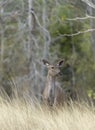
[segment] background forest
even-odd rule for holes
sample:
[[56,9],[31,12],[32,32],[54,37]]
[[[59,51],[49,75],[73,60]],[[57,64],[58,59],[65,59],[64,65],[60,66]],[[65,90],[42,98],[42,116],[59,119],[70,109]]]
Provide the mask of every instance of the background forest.
[[66,91],[70,90],[77,93],[81,97],[87,99],[89,96],[94,102],[95,98],[95,39],[95,0],[35,0],[0,0],[0,86],[1,90],[5,90],[7,92],[8,96],[12,96],[14,93],[20,96],[28,97],[28,95],[35,96],[39,99],[42,97],[40,95],[43,90],[46,77],[46,69],[41,62],[43,58],[47,59],[53,63],[57,62],[60,59],[65,59],[65,64],[62,68],[62,75],[58,78],[62,84],[62,86]]

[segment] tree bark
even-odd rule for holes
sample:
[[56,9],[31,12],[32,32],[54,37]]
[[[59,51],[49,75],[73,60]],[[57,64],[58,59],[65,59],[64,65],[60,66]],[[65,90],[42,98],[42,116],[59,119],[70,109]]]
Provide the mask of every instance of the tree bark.
[[[92,47],[94,60],[95,62],[95,31],[91,31],[91,36],[90,34]],[[95,11],[91,6],[87,6],[87,10],[90,16],[95,16],[94,13],[95,15]],[[90,23],[91,29],[95,28],[95,20],[91,18],[90,21]],[[95,1],[92,0],[93,3],[95,3]]]

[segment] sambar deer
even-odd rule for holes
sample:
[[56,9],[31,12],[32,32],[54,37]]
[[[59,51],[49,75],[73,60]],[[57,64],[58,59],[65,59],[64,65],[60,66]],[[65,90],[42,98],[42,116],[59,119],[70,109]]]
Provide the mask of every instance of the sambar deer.
[[56,78],[57,76],[60,72],[60,67],[63,65],[64,61],[64,60],[59,61],[56,65],[54,65],[50,64],[47,60],[43,59],[43,61],[42,59],[44,66],[45,64],[48,70],[46,82],[44,90],[42,95],[43,101],[46,105],[54,106],[63,105],[65,100],[65,95],[63,89],[59,86],[58,85],[57,83],[56,85]]

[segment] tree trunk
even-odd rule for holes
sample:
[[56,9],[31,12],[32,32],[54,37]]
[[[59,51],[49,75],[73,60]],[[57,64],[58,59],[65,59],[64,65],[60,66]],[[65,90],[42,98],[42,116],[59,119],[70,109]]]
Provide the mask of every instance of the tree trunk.
[[[93,53],[94,60],[95,62],[95,31],[91,31],[91,35],[89,36],[91,36],[91,40]],[[94,13],[95,15],[95,13],[94,9],[90,6],[89,7],[88,5],[87,10],[90,16],[94,16],[95,16]],[[90,23],[91,29],[95,28],[95,20],[91,18],[90,21]],[[92,2],[95,3],[95,1]]]
[[0,48],[0,69],[1,77],[0,80],[2,78],[3,72],[3,66],[4,52],[4,30],[3,25],[2,18],[4,11],[3,6],[0,11],[1,17],[0,22],[1,20],[0,25],[0,31],[1,35]]

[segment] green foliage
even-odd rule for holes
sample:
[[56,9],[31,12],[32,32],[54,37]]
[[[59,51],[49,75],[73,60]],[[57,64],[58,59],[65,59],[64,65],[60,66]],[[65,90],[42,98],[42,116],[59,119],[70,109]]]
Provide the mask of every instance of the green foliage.
[[[39,21],[40,24],[43,28],[43,13],[46,13],[46,28],[50,33],[51,37],[50,52],[51,59],[53,57],[54,60],[61,58],[59,59],[65,58],[66,63],[71,65],[71,68],[65,65],[62,69],[63,76],[62,81],[70,81],[72,77],[72,72],[73,70],[76,85],[79,89],[84,88],[87,92],[89,97],[94,94],[95,90],[94,91],[95,81],[94,79],[95,75],[95,64],[93,60],[92,46],[90,41],[91,35],[90,33],[78,33],[86,30],[90,28],[90,20],[87,19],[83,20],[69,20],[78,17],[83,17],[85,16],[85,12],[87,9],[81,0],[71,0],[65,1],[59,0],[57,5],[55,1],[50,0],[46,1],[46,5],[43,4],[45,3],[41,0],[36,0],[38,1],[33,1],[33,7],[36,15],[38,19],[35,24],[35,30],[36,30],[34,34],[35,44],[30,44],[33,45],[30,49],[33,47],[34,52],[30,53],[32,58],[38,56],[40,60],[40,54],[43,58],[43,49],[42,51],[44,44],[43,31],[41,27],[39,27],[38,22]],[[28,1],[24,0],[10,0],[4,7],[4,14],[0,13],[0,22],[1,20],[0,27],[0,36],[1,34],[0,40],[3,44],[4,41],[4,48],[0,46],[1,50],[3,53],[2,55],[3,59],[3,63],[0,63],[0,68],[1,78],[6,84],[9,79],[8,75],[7,75],[10,70],[14,73],[15,76],[19,76],[22,75],[27,72],[29,68],[28,64],[29,62],[27,56],[27,52],[25,52],[24,47],[26,47],[30,36],[30,30],[28,25],[29,19],[28,20],[29,15],[28,10]],[[45,7],[47,12],[43,12]],[[16,11],[18,14],[13,13]],[[2,0],[1,4],[4,1]],[[33,57],[32,54],[35,56]]]
[[[80,37],[82,37],[82,35],[78,36],[75,37],[77,38],[75,38],[68,36],[64,36],[64,34],[65,34],[69,35],[67,34],[77,33],[77,31],[80,31],[83,27],[83,25],[78,21],[70,22],[72,21],[67,20],[67,18],[73,18],[75,14],[74,12],[77,10],[75,9],[71,6],[70,5],[66,6],[67,5],[63,6],[59,6],[52,11],[51,21],[50,30],[52,37],[56,38],[55,39],[53,43],[51,44],[57,45],[55,44],[59,44],[59,57],[60,55],[61,54],[63,56],[65,55],[66,58],[66,55],[70,56],[72,54],[72,50],[73,46],[77,46],[77,49],[81,48],[79,46],[79,40],[81,43]],[[61,51],[62,53],[60,53]],[[67,54],[65,54],[66,52]]]
[[[85,22],[81,22],[81,20],[77,20],[73,21],[67,19],[71,19],[78,16],[75,15],[82,16],[83,12],[80,11],[79,8],[75,8],[71,5],[59,5],[52,10],[51,17],[51,24],[49,28],[51,33],[52,38],[53,36],[53,42],[52,40],[50,51],[55,54],[54,52],[56,52],[57,56],[61,58],[63,58],[63,57],[73,65],[73,69],[75,74],[76,84],[76,86],[79,86],[81,90],[82,86],[88,90],[89,89],[93,91],[91,92],[94,92],[93,89],[94,82],[91,83],[92,79],[93,81],[93,76],[90,76],[94,74],[95,68],[92,66],[94,66],[92,50],[91,48],[90,35],[89,33],[84,33],[77,35],[73,35],[72,37],[72,34],[75,34],[81,31],[84,31],[90,27],[89,24],[89,20],[85,20]],[[66,77],[65,74],[64,77]]]

